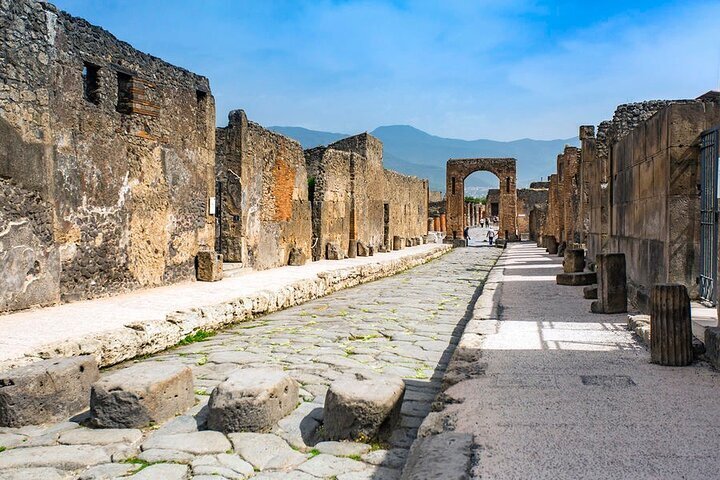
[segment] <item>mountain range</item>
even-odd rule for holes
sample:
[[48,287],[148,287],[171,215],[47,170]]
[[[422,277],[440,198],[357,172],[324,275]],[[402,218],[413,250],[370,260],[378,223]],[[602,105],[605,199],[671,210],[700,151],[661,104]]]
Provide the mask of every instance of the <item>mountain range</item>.
[[[408,125],[380,126],[369,133],[382,141],[384,146],[384,166],[401,173],[429,179],[431,190],[445,191],[445,163],[450,158],[497,157],[511,157],[517,159],[518,187],[525,187],[532,181],[546,180],[548,175],[555,170],[556,158],[566,145],[579,146],[578,138],[547,140],[522,139],[504,142],[485,139],[471,140],[462,140],[435,136]],[[300,127],[280,126],[273,126],[269,129],[294,139],[301,143],[304,149],[332,143],[350,135],[346,134],[312,130]],[[497,188],[499,182],[492,174],[486,173],[482,175],[476,173],[470,176],[465,183],[467,195],[481,196],[490,188]]]

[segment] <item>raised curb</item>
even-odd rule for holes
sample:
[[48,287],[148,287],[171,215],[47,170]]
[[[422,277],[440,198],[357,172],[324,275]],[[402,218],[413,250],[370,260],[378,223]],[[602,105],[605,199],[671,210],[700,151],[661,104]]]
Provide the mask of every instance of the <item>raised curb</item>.
[[438,244],[434,249],[384,261],[380,253],[377,262],[321,272],[310,278],[300,280],[273,290],[268,289],[215,304],[196,307],[167,314],[163,320],[149,320],[129,323],[121,327],[78,338],[43,345],[21,357],[0,362],[0,371],[50,358],[92,354],[97,360],[100,367],[110,366],[136,357],[159,352],[177,344],[180,340],[199,330],[216,331],[233,324],[304,303],[331,293],[389,276],[428,262],[443,255],[453,249],[450,245]]

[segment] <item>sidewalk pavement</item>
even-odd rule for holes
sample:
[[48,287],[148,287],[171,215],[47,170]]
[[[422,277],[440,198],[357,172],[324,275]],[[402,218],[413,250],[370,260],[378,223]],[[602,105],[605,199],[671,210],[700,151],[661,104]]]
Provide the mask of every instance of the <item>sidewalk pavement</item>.
[[[428,416],[418,432],[421,439],[413,448],[408,464],[417,463],[417,471],[431,471],[443,449],[454,454],[462,466],[472,470],[472,478],[515,479],[693,479],[716,478],[720,469],[720,416],[720,374],[703,361],[687,367],[664,367],[650,363],[649,352],[627,328],[627,314],[590,314],[590,301],[583,299],[582,287],[556,286],[555,274],[561,272],[561,259],[531,244],[510,244],[491,273],[446,373],[445,408]],[[436,478],[428,474],[420,478]],[[457,478],[447,474],[442,478]]]
[[50,357],[89,354],[95,355],[103,367],[138,356],[164,350],[198,329],[213,330],[244,319],[302,303],[338,290],[387,276],[438,257],[450,249],[448,245],[426,244],[397,251],[344,260],[311,262],[303,266],[291,266],[253,272],[211,283],[187,282],[109,297],[14,313],[0,316],[0,370]]

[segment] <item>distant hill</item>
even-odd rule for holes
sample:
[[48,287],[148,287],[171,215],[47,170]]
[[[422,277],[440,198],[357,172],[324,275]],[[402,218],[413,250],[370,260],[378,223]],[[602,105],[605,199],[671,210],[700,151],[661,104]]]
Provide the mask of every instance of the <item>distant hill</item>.
[[[555,170],[556,157],[563,149],[565,145],[579,146],[578,138],[551,140],[523,139],[505,142],[483,139],[469,141],[434,136],[411,126],[404,125],[380,126],[370,133],[384,143],[384,163],[387,168],[406,174],[430,179],[431,189],[445,191],[445,163],[450,158],[494,157],[512,157],[518,159],[518,186],[525,187],[531,182],[545,178]],[[349,135],[345,134],[310,130],[299,127],[286,127],[274,126],[269,129],[299,141],[305,149],[334,142]],[[466,192],[480,196],[489,188],[497,188],[497,181],[489,175],[472,175],[466,183]]]

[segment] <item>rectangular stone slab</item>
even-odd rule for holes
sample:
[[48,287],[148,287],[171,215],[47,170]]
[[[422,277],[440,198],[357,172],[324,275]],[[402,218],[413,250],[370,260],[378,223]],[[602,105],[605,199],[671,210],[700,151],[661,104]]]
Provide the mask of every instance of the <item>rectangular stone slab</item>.
[[184,412],[194,405],[194,385],[192,372],[189,367],[175,364],[165,364],[157,362],[145,362],[122,369],[108,375],[93,385],[90,399],[91,419],[96,426],[107,428],[141,428],[167,419]]
[[591,285],[597,282],[597,276],[595,272],[578,272],[576,273],[564,273],[556,275],[556,281],[557,285],[572,286],[580,286]]
[[74,357],[45,360],[26,366],[0,373],[0,426],[9,427],[16,427],[64,420],[88,407],[91,386],[99,377],[98,365],[94,357],[87,355]]

